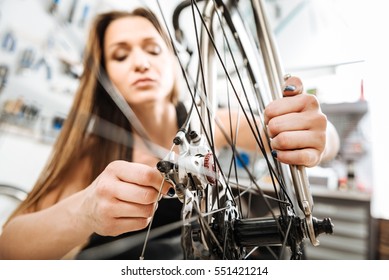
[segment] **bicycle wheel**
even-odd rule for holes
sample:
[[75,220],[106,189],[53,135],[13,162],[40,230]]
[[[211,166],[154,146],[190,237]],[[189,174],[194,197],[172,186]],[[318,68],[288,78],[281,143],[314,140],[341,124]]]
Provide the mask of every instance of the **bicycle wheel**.
[[[110,242],[84,251],[80,258],[104,258],[133,248],[143,242],[142,259],[149,240],[162,235],[177,227],[182,227],[181,239],[185,259],[244,259],[251,258],[298,259],[302,257],[302,247],[304,239],[309,238],[314,245],[319,244],[316,238],[321,232],[332,233],[332,225],[329,219],[319,220],[311,216],[313,204],[303,167],[281,165],[270,153],[270,141],[263,128],[263,112],[267,104],[281,95],[282,72],[263,9],[261,1],[214,0],[194,1],[182,1],[173,15],[173,27],[180,28],[178,16],[182,11],[187,13],[185,27],[189,27],[188,17],[192,19],[192,29],[182,32],[178,28],[174,34],[181,35],[186,34],[191,36],[173,38],[169,31],[182,70],[188,93],[188,100],[183,100],[189,108],[188,117],[172,142],[179,147],[179,153],[164,150],[164,155],[155,150],[156,157],[163,158],[156,166],[166,179],[175,185],[177,195],[182,203],[182,221],[158,227],[148,231]],[[131,109],[110,86],[106,76],[102,72],[99,78],[127,118],[131,119],[136,131],[142,132],[142,126],[131,113]],[[220,151],[215,145],[215,134],[217,130],[228,145]],[[255,144],[248,150],[242,150],[241,141]],[[187,59],[182,59],[182,46],[189,49]],[[242,136],[240,125],[244,125],[249,133]],[[163,17],[165,12],[156,0]],[[168,31],[169,25],[164,19]],[[176,41],[182,42],[178,47]],[[220,112],[225,115],[221,119]]]
[[[263,128],[263,111],[267,104],[277,98],[281,98],[282,71],[261,1],[212,1],[184,1],[175,12],[173,24],[177,29],[175,33],[182,36],[177,16],[186,6],[186,12],[191,13],[193,21],[193,35],[191,65],[182,65],[193,105],[190,122],[178,132],[174,143],[180,146],[180,154],[176,160],[162,160],[157,167],[176,187],[178,195],[183,203],[183,222],[182,237],[185,259],[211,259],[282,258],[300,259],[302,255],[302,246],[305,238],[309,238],[313,245],[318,245],[317,235],[324,232],[332,233],[331,219],[318,220],[312,216],[313,202],[304,168],[281,164],[271,156],[270,141]],[[241,149],[238,144],[242,141],[239,128],[240,124],[248,126],[252,135],[244,135],[244,141],[252,141],[257,147],[251,151]],[[216,128],[221,131],[229,146],[218,152],[214,145],[214,133]],[[217,110],[225,112],[229,123],[219,120]],[[183,42],[183,37],[177,37],[177,41]]]

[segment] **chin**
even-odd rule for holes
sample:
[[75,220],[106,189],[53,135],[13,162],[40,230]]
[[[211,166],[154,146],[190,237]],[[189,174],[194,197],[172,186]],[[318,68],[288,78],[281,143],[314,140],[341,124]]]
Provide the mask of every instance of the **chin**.
[[154,90],[145,90],[147,91],[142,90],[144,91],[133,92],[130,94],[124,96],[124,97],[129,105],[135,105],[133,106],[139,105],[153,103],[161,103],[165,100],[168,100],[168,94],[161,94],[161,92],[158,92]]
[[146,97],[145,95],[144,97],[140,97],[135,99],[131,98],[131,100],[127,100],[127,103],[131,106],[141,106],[157,104],[162,104],[165,99],[166,101],[166,98],[162,99],[163,98],[157,98],[154,96]]

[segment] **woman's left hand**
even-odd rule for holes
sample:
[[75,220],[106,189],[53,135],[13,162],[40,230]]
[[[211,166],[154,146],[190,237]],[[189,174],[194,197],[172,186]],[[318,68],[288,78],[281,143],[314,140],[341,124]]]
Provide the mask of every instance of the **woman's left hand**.
[[278,160],[284,163],[311,167],[317,165],[320,161],[326,145],[326,136],[327,118],[321,111],[319,103],[317,99],[314,95],[303,93],[303,85],[300,79],[296,77],[290,77],[285,82],[283,90],[284,98],[278,99],[270,103],[265,110],[265,121],[271,142],[272,153],[276,156]]

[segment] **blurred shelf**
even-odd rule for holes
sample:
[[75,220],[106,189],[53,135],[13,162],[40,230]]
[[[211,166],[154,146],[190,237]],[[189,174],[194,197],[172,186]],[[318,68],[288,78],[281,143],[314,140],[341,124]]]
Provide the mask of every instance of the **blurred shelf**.
[[375,229],[370,209],[370,195],[361,193],[346,191],[337,191],[335,192],[328,192],[322,196],[313,194],[314,206],[313,210],[314,216],[319,218],[330,217],[334,227],[334,233],[330,235],[322,235],[318,237],[320,245],[315,247],[307,242],[305,247],[306,251],[306,258],[314,260],[338,260],[375,259],[375,248],[374,244],[375,234]]
[[333,115],[358,115],[362,116],[368,112],[368,105],[367,101],[361,100],[362,101],[353,102],[331,103],[323,103],[321,104],[321,108],[324,114]]

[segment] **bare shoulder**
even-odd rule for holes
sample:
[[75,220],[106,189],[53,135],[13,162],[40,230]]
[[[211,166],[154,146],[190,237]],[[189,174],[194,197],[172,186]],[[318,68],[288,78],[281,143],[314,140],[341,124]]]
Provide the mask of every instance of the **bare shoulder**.
[[[235,139],[236,146],[244,149],[251,150],[255,150],[257,146],[256,143],[255,135],[253,135],[251,126],[254,125],[249,123],[246,117],[244,116],[242,111],[237,109],[235,110],[230,110],[226,108],[222,108],[217,111],[217,117],[218,117],[220,126],[216,126],[215,135],[216,142],[219,148],[230,145],[230,144],[226,138],[227,135],[229,139]],[[262,132],[262,127],[261,122],[259,116],[254,115],[256,124]]]
[[[216,113],[216,116],[218,120],[218,124],[216,125],[215,132],[215,143],[217,148],[220,149],[228,145],[228,142],[226,138],[226,133],[230,139],[231,137],[230,132],[235,130],[237,117],[237,111],[231,110],[231,111],[225,108],[219,108]],[[231,125],[235,126],[234,127],[233,126],[231,130]]]

